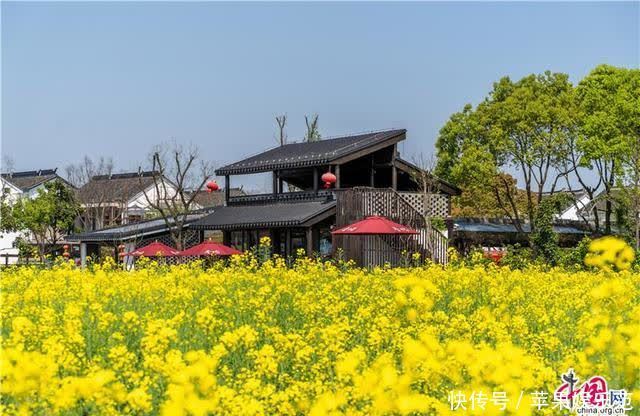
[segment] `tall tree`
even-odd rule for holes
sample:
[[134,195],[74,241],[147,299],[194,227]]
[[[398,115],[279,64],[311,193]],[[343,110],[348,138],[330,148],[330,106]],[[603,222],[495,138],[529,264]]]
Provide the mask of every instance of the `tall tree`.
[[567,75],[547,72],[543,74],[527,76],[514,83],[507,76],[495,83],[491,92],[475,109],[468,104],[460,113],[455,113],[441,131],[437,142],[438,158],[437,174],[452,181],[464,188],[490,190],[497,205],[519,227],[524,218],[520,218],[519,193],[507,171],[514,169],[523,180],[525,201],[525,218],[533,224],[537,206],[547,192],[554,193],[560,180],[565,173],[563,169],[569,148],[568,142],[574,133],[573,124],[574,120],[573,91]]
[[522,176],[527,198],[527,214],[530,222],[534,222],[536,205],[540,203],[546,190],[552,195],[564,173],[563,164],[569,149],[568,145],[570,137],[574,134],[573,90],[566,74],[552,73],[548,71],[541,75],[530,75],[513,84],[507,77],[496,84],[489,100],[486,101],[486,116],[489,123],[490,135],[497,142],[495,146],[502,154],[506,163],[517,170]]
[[185,227],[189,213],[193,206],[197,193],[214,174],[214,170],[211,163],[202,159],[198,148],[194,146],[186,148],[176,143],[159,145],[152,151],[149,162],[150,168],[153,173],[153,189],[144,191],[145,199],[149,205],[165,222],[176,248],[180,250],[184,247],[185,237]]
[[305,136],[305,141],[310,142],[317,141],[321,140],[321,135],[319,131],[319,126],[318,121],[319,117],[318,114],[314,114],[313,116],[309,117],[305,115],[305,121],[307,130]]
[[278,137],[277,139],[280,146],[282,146],[286,144],[287,140],[286,129],[287,117],[286,113],[275,117],[278,127]]
[[629,115],[628,107],[622,102],[625,98],[625,84],[627,80],[627,70],[606,65],[601,65],[596,68],[579,83],[576,89],[576,99],[579,110],[579,134],[577,142],[578,148],[581,152],[581,165],[595,172],[604,189],[603,197],[605,205],[604,232],[611,234],[614,198],[612,192],[623,170],[623,159],[630,148],[627,140],[630,134],[629,125],[626,119]]
[[617,185],[619,189],[619,198],[623,199],[629,209],[627,222],[631,228],[631,232],[636,248],[640,250],[640,69],[609,68],[608,75],[615,79],[610,82],[615,85],[614,93],[607,98],[609,106],[608,128],[619,133],[621,154],[620,160],[621,168]]

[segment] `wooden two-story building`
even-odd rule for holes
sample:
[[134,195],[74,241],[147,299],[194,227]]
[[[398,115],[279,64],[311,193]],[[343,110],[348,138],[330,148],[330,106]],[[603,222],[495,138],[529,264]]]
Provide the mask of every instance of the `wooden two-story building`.
[[[232,189],[233,176],[272,172],[272,192],[267,194],[237,196],[225,195],[225,205],[193,224],[192,229],[222,231],[225,243],[240,249],[246,249],[257,244],[261,237],[269,236],[277,253],[288,257],[303,248],[307,254],[329,255],[336,252],[337,247],[343,249],[345,256],[363,264],[396,263],[404,250],[421,252],[439,262],[446,262],[447,235],[432,227],[427,218],[444,218],[450,215],[450,196],[459,194],[459,189],[449,183],[433,178],[432,185],[427,191],[421,184],[424,171],[399,156],[398,143],[406,139],[406,130],[400,129],[359,134],[316,141],[286,144],[217,169],[216,174],[225,178],[225,189]],[[370,215],[382,215],[420,230],[420,235],[409,237],[346,236],[332,238],[331,231],[333,227],[347,224]],[[321,178],[326,171],[335,174],[335,182],[327,189]]]

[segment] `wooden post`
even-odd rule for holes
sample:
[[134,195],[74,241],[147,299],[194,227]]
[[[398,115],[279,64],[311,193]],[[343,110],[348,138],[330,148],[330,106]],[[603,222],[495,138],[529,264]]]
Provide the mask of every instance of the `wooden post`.
[[85,268],[86,266],[87,248],[87,244],[81,241],[80,248],[81,264],[82,268]]
[[375,175],[374,162],[374,158],[373,153],[370,158],[370,187],[375,187]]
[[292,255],[291,250],[292,250],[291,243],[291,229],[287,228],[285,232],[286,237],[285,244],[285,257],[288,257]]
[[397,170],[396,166],[397,150],[397,144],[394,144],[392,154],[391,167],[392,165],[392,179],[391,177],[392,184],[392,188],[393,190],[397,190]]
[[397,190],[397,169],[395,165],[395,163],[392,167],[392,188],[393,190]]
[[453,219],[450,215],[446,217],[445,222],[447,229],[447,241],[449,246],[453,246],[453,237],[454,223]]
[[312,227],[310,227],[306,229],[306,251],[307,256],[311,256],[313,252],[313,232]]
[[336,165],[335,168],[335,172],[336,180],[335,187],[336,189],[340,189],[341,187],[341,180],[340,169],[340,165]]
[[318,192],[319,186],[319,176],[318,167],[314,167],[313,170],[313,188],[314,192]]
[[277,194],[280,192],[278,188],[278,173],[277,171],[273,171],[273,179],[272,186],[273,194]]
[[230,197],[230,185],[231,187],[230,181],[230,177],[229,175],[225,175],[225,205],[228,205]]

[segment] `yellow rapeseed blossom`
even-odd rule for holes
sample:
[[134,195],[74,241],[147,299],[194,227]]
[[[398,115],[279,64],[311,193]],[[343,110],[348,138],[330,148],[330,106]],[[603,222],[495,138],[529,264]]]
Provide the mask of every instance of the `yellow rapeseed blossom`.
[[635,252],[626,242],[618,238],[611,236],[606,236],[592,241],[589,246],[589,252],[585,259],[585,264],[591,266],[597,267],[604,270],[609,270],[614,269],[619,271],[629,269],[635,258]]
[[227,265],[215,264],[205,271],[200,264],[167,266],[148,261],[133,271],[120,270],[111,262],[82,270],[65,263],[49,269],[26,267],[4,269],[0,280],[2,317],[0,361],[0,414],[87,415],[341,415],[554,414],[552,410],[534,411],[527,395],[519,409],[510,401],[503,412],[452,411],[448,394],[499,391],[516,398],[522,392],[544,391],[552,394],[569,367],[583,378],[598,374],[606,378],[612,388],[631,390],[634,408],[640,395],[640,273],[628,270],[633,256],[615,239],[594,242],[588,263],[604,270],[575,272],[535,267],[519,271],[497,266],[451,267],[424,265],[414,256],[413,268],[378,268],[367,270],[301,257],[289,268],[282,258],[256,260],[250,253],[232,258]]

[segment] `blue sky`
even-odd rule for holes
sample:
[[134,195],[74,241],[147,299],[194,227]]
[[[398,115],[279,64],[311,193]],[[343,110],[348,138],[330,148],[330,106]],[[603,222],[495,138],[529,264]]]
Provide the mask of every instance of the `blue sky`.
[[[396,127],[408,128],[408,140],[400,147],[405,156],[431,152],[439,130],[451,114],[469,102],[478,103],[501,76],[518,77],[547,70],[568,73],[575,83],[599,63],[638,68],[640,61],[640,3],[235,3],[2,3],[2,153],[13,158],[16,169],[62,167],[87,156],[112,156],[119,170],[135,170],[154,144],[172,139],[198,145],[204,158],[221,165],[276,145],[274,115],[286,112],[290,118],[288,136],[295,140],[304,134],[304,114],[319,113],[321,133],[325,136]],[[254,185],[263,186],[262,179],[253,179]]]

